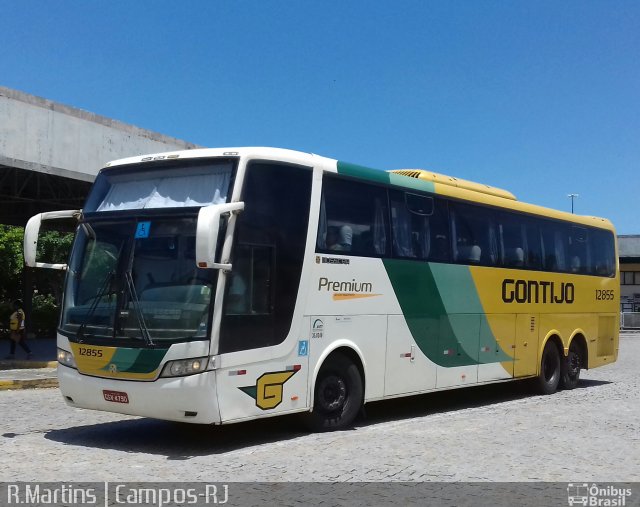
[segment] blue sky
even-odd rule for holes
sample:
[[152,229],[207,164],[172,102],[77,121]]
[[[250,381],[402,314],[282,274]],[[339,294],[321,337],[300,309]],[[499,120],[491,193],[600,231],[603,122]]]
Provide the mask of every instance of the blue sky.
[[509,189],[521,200],[569,211],[568,193],[578,193],[576,213],[609,217],[622,235],[640,232],[640,1],[479,1],[332,1],[78,1],[0,0],[1,18],[0,84],[206,146],[264,145],[297,149],[383,169],[420,167]]

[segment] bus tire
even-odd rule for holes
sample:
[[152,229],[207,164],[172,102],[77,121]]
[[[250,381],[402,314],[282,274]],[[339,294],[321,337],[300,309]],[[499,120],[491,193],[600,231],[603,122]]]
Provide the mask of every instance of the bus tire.
[[558,347],[552,341],[548,341],[543,351],[541,362],[540,372],[537,379],[537,390],[542,394],[547,395],[555,393],[560,382],[562,372],[561,359]]
[[573,340],[569,348],[569,352],[567,356],[562,358],[562,373],[560,383],[561,388],[569,390],[574,388],[578,385],[582,363],[582,356],[580,347],[576,340]]
[[343,355],[338,353],[328,358],[319,371],[314,388],[314,402],[313,411],[307,414],[307,425],[312,431],[319,432],[345,429],[351,425],[357,416],[363,404],[363,382],[358,368],[353,362]]

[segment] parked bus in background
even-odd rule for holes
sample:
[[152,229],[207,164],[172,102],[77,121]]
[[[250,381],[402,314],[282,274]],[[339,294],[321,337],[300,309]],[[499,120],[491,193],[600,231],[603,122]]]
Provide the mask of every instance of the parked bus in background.
[[[529,377],[544,394],[577,386],[581,370],[615,362],[618,354],[619,282],[614,228],[606,219],[573,215],[520,202],[508,191],[420,170],[379,171],[310,154],[271,148],[193,150],[130,158],[107,164],[97,177],[83,210],[46,213],[33,217],[25,229],[25,261],[30,266],[68,268],[58,335],[59,385],[64,399],[71,406],[178,421],[220,424],[303,411],[314,430],[340,429],[352,424],[364,402]],[[68,266],[43,264],[35,258],[40,222],[59,217],[74,217],[79,222]]]

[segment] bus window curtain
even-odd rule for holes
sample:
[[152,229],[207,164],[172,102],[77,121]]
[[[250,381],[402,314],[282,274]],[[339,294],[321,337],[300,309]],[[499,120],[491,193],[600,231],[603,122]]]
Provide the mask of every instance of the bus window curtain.
[[386,252],[386,244],[387,240],[386,235],[384,215],[384,208],[381,199],[377,198],[375,201],[375,210],[373,234],[374,248],[378,255],[384,255]]
[[565,250],[565,243],[562,232],[558,231],[555,231],[554,234],[555,251],[556,261],[556,269],[564,272],[567,268]]
[[97,211],[113,211],[133,209],[192,207],[226,203],[226,196],[230,181],[230,172],[215,174],[205,174],[176,177],[160,177],[149,179],[141,179],[118,181],[114,181],[103,200],[97,208]]
[[392,217],[393,221],[392,228],[394,252],[398,257],[414,257],[414,256],[411,246],[410,217],[407,209],[403,202],[398,202],[396,203],[392,203]]
[[492,222],[489,226],[489,235],[490,257],[490,261],[491,265],[497,265],[499,256],[498,245],[498,240],[495,226]]
[[418,244],[420,248],[421,252],[418,256],[422,259],[429,259],[431,239],[430,221],[428,216],[421,217],[422,225],[420,232],[420,236],[418,239]]

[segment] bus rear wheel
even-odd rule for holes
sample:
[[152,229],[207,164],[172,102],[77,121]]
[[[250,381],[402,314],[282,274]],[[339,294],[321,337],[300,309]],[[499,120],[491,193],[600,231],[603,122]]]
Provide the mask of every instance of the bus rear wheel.
[[314,390],[314,402],[313,411],[307,415],[307,426],[313,431],[328,431],[344,429],[350,426],[357,416],[363,401],[363,382],[357,366],[344,355],[337,353],[327,359],[319,371]]
[[562,388],[568,390],[573,389],[578,385],[582,363],[582,356],[580,347],[576,340],[573,340],[569,348],[569,352],[566,358],[563,358],[562,363],[562,372],[560,384]]
[[560,354],[557,346],[550,340],[545,346],[542,356],[541,363],[540,372],[537,379],[537,387],[539,392],[546,395],[555,393],[560,382],[562,368]]

